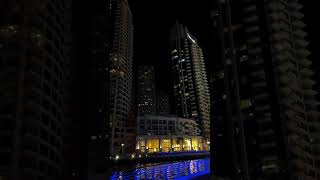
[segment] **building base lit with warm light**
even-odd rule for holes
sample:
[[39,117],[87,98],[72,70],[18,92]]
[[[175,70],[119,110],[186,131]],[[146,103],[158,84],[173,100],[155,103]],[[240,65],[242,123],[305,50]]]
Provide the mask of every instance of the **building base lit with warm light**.
[[209,150],[207,144],[203,143],[201,137],[197,136],[183,136],[185,137],[177,136],[141,136],[137,138],[136,152],[139,153],[145,153],[166,152],[175,152],[196,151],[204,151]]
[[169,152],[177,152],[200,151],[209,151],[209,142],[204,142],[201,137],[197,125],[194,120],[176,117],[174,116],[163,116],[146,115],[138,117],[138,135],[136,141],[136,153],[146,153]]

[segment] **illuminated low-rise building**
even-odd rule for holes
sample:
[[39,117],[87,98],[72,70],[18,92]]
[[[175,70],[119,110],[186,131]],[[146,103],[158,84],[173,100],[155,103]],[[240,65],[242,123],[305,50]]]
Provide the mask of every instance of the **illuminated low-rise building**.
[[207,142],[203,142],[202,138],[200,135],[200,130],[197,125],[195,121],[191,119],[181,118],[174,116],[162,116],[148,115],[138,116],[137,131],[137,139],[136,148],[137,152],[142,153],[168,152],[191,151],[208,150]]

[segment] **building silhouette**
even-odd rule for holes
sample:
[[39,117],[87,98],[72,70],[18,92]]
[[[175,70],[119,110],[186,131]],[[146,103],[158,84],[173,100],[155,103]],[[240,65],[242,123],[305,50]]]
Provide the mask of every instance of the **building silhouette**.
[[[221,44],[223,64],[227,70],[228,65],[235,67],[228,76],[224,73],[224,85],[228,84],[229,88],[223,88],[228,91],[221,92],[221,96],[225,95],[226,106],[224,111],[233,113],[230,117],[225,116],[227,122],[224,126],[226,130],[224,134],[228,137],[230,154],[226,155],[230,157],[231,166],[229,175],[236,179],[319,179],[318,147],[319,141],[318,130],[318,103],[315,97],[316,93],[313,89],[315,83],[312,79],[311,61],[307,59],[310,53],[307,49],[306,34],[303,29],[305,25],[302,20],[303,15],[300,11],[302,7],[297,1],[258,2],[258,1],[245,0],[234,2],[227,1],[218,3],[221,7],[218,11],[218,32],[224,43]],[[241,62],[241,57],[237,50],[241,44],[246,45],[247,62]],[[245,96],[250,100],[250,119],[246,118],[246,109],[241,102]],[[241,30],[234,29],[236,23],[241,23]],[[245,80],[246,88],[242,89],[242,80]],[[241,114],[237,114],[237,108]]]
[[[317,133],[320,129],[317,128],[319,113],[317,109],[318,102],[315,99],[316,92],[313,89],[314,82],[311,78],[313,73],[310,67],[311,61],[307,59],[310,52],[306,49],[307,43],[305,39],[306,34],[303,29],[305,25],[302,20],[303,15],[299,10],[303,7],[296,1],[287,1],[284,3],[269,3],[264,8],[269,8],[269,13],[261,15],[257,13],[262,5],[251,2],[244,7],[245,15],[244,20],[246,24],[246,32],[252,36],[247,39],[250,62],[252,70],[251,77],[258,79],[266,79],[266,83],[260,82],[256,82],[252,83],[252,88],[254,92],[254,100],[256,105],[257,123],[264,128],[258,132],[261,140],[260,148],[264,150],[261,159],[263,175],[268,177],[282,172],[287,172],[289,179],[319,179],[319,164],[315,163],[318,157],[317,148],[319,144]],[[253,35],[256,32],[260,32],[266,28],[270,29],[264,36]],[[272,143],[271,139],[282,133],[282,139]],[[280,149],[284,150],[284,154],[286,158],[279,158]],[[275,121],[278,125],[277,129],[271,127],[267,128],[270,123],[275,124]],[[260,42],[269,42],[269,47],[262,46]],[[258,26],[261,21],[266,24]],[[266,90],[267,87],[271,87],[271,91]],[[269,105],[264,102],[271,100]],[[278,154],[272,154],[276,150]]]
[[88,70],[88,99],[87,103],[88,109],[88,127],[88,147],[88,175],[90,179],[93,173],[94,174],[105,171],[106,161],[106,157],[109,157],[111,154],[109,146],[111,141],[109,132],[106,129],[106,124],[110,124],[110,118],[108,115],[110,112],[109,108],[110,104],[110,54],[112,49],[113,39],[114,17],[114,13],[112,10],[111,1],[106,1],[98,0],[90,5],[91,11],[88,21],[90,24],[88,31],[89,44],[88,49],[88,57],[86,60],[86,67]]
[[170,65],[172,69],[172,73],[174,89],[175,106],[176,112],[179,117],[194,119],[199,126],[204,142],[202,143],[206,143],[210,141],[210,107],[209,90],[206,72],[202,50],[198,44],[196,39],[191,35],[187,28],[177,22],[171,30],[171,54]]
[[1,0],[0,25],[0,98],[0,179],[10,180],[29,179],[57,180],[62,178],[63,150],[63,125],[67,120],[69,98],[68,98],[70,71],[70,23],[69,19],[70,5],[70,1],[44,1],[34,2]]
[[155,79],[155,75],[154,68],[151,66],[139,66],[138,69],[138,76],[137,89],[138,87],[137,93],[138,99],[137,103],[137,108],[138,114],[156,114],[156,94]]
[[126,133],[126,125],[129,115],[132,110],[132,81],[133,79],[132,68],[133,58],[132,60],[133,52],[133,24],[131,11],[127,0],[111,0],[111,4],[110,7],[114,20],[112,36],[113,37],[110,54],[110,95],[109,114],[110,118],[111,142],[110,148],[111,154],[121,153],[122,149],[126,147],[125,139]]
[[170,115],[170,102],[169,95],[163,91],[159,90],[157,91],[156,102],[156,107],[157,115],[166,116]]

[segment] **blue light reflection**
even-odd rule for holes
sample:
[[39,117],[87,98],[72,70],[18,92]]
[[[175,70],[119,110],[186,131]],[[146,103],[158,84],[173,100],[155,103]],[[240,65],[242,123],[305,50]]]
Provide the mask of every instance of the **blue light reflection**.
[[154,165],[146,167],[141,167],[141,165],[137,165],[135,170],[127,172],[114,172],[110,179],[111,180],[185,180],[199,176],[205,175],[210,173],[210,161],[209,157],[204,159],[191,160],[185,161],[175,162],[163,164]]

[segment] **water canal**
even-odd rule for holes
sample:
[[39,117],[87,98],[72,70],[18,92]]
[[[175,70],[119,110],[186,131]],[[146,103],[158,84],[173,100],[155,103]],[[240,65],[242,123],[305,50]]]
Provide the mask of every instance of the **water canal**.
[[126,170],[115,170],[109,180],[184,180],[191,179],[205,175],[210,173],[210,158],[204,158],[202,159],[188,160],[172,162],[161,163],[143,164],[136,164],[135,166],[130,168],[126,168]]

